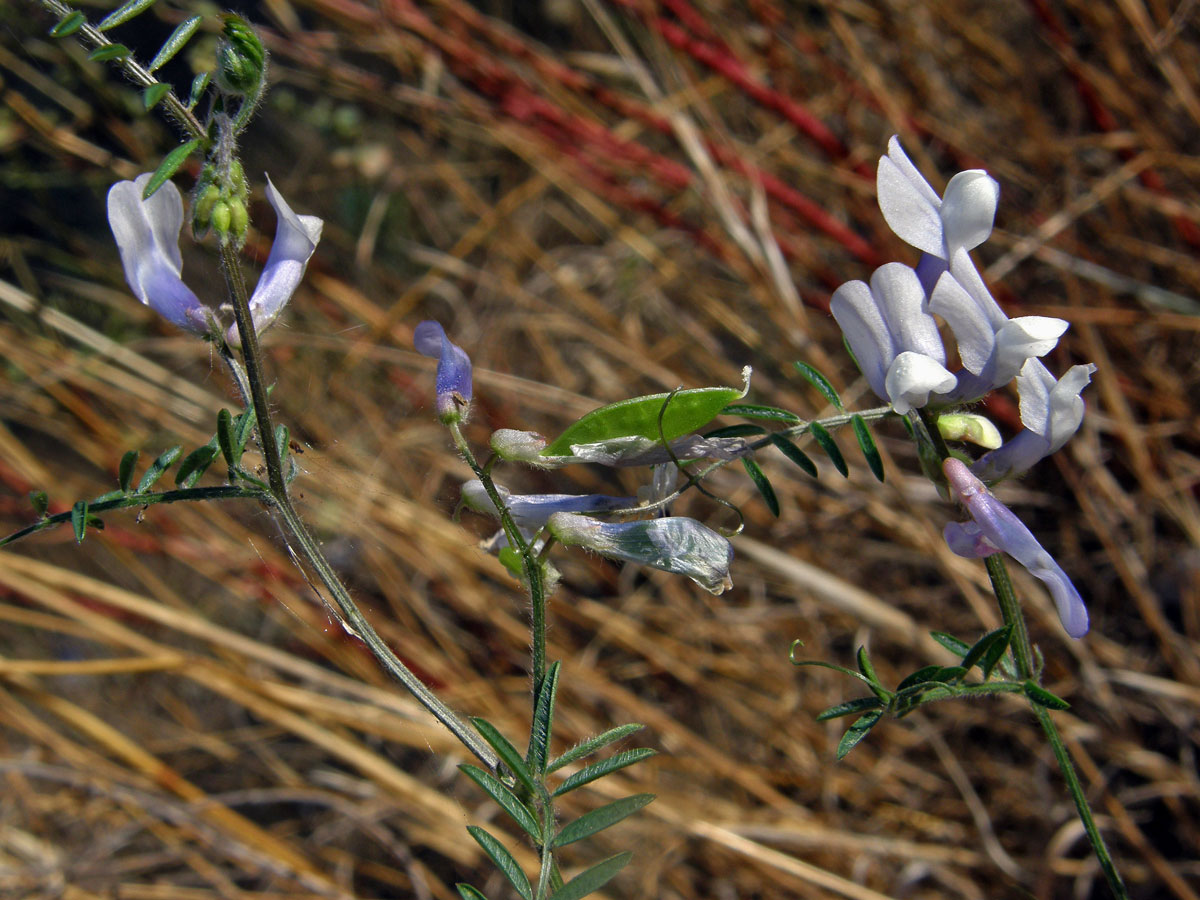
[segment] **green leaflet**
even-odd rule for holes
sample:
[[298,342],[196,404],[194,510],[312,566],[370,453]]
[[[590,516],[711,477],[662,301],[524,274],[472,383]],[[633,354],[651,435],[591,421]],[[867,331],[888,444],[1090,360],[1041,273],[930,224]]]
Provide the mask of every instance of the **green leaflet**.
[[148,66],[148,72],[155,72],[164,65],[179,52],[199,27],[204,17],[195,15],[181,22],[172,33]]
[[467,826],[467,830],[505,876],[523,900],[533,900],[533,889],[527,877],[511,854],[499,840],[483,829],[476,826]]
[[570,456],[572,445],[597,443],[624,437],[638,436],[658,441],[661,437],[669,441],[695,431],[713,420],[730,403],[745,396],[748,390],[750,370],[747,366],[742,372],[746,382],[741,390],[729,387],[715,387],[683,390],[672,393],[662,393],[625,400],[593,410],[567,428],[560,436],[541,451],[542,456]]
[[65,37],[73,34],[77,31],[85,24],[87,20],[84,14],[77,10],[70,13],[50,30],[50,35],[54,37]]
[[151,6],[157,0],[130,0],[104,18],[97,26],[97,30],[103,32],[132,19]]
[[599,889],[616,875],[632,859],[632,852],[626,851],[596,864],[578,875],[553,894],[550,900],[578,900]]
[[149,199],[185,162],[190,155],[202,144],[202,140],[198,138],[186,142],[178,146],[168,153],[143,190],[143,199]]
[[147,112],[160,102],[170,91],[170,85],[165,83],[159,82],[145,88],[143,92],[143,100]]

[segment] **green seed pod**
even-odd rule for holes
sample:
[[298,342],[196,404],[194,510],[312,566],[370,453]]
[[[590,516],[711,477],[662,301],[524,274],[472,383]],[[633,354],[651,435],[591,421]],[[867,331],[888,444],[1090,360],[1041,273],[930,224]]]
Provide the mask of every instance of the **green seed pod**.
[[203,236],[210,228],[216,203],[220,200],[220,191],[215,185],[209,184],[200,191],[193,206],[193,214],[192,223],[193,233],[198,237]]
[[224,34],[218,46],[216,78],[219,87],[227,93],[246,96],[256,94],[265,74],[266,55],[263,45],[250,25],[238,15],[226,14],[224,18]]
[[239,247],[244,240],[248,225],[248,212],[245,204],[237,199],[231,199],[228,203],[230,214],[230,230]]
[[233,159],[230,165],[230,181],[236,198],[244,204],[248,199],[248,186],[243,167],[239,160]]
[[228,234],[231,225],[232,215],[231,209],[229,203],[223,200],[219,200],[215,204],[212,210],[211,219],[211,224],[214,229],[219,235],[224,236]]

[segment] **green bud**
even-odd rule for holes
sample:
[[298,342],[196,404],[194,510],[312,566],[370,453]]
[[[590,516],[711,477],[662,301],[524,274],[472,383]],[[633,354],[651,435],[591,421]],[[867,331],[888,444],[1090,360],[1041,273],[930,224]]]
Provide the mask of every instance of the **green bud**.
[[948,414],[937,417],[938,430],[944,439],[970,442],[989,450],[998,449],[1002,443],[1001,435],[995,425],[985,417],[975,414]]
[[211,224],[214,229],[219,235],[224,236],[228,234],[231,224],[232,215],[229,203],[223,200],[219,200],[215,204],[212,210],[211,219]]
[[216,79],[219,87],[227,93],[246,96],[256,94],[265,74],[266,54],[260,39],[245,20],[234,14],[225,14],[223,36],[218,45]]

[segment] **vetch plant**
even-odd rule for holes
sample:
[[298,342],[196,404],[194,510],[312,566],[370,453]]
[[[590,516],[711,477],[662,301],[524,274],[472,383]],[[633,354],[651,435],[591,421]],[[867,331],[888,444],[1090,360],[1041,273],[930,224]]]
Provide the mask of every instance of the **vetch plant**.
[[[618,797],[562,822],[560,798],[655,755],[649,747],[608,750],[643,727],[635,723],[617,725],[556,755],[554,741],[561,662],[548,659],[549,598],[562,582],[552,557],[580,549],[609,560],[686,578],[715,595],[731,589],[737,577],[731,537],[743,527],[741,512],[706,484],[715,471],[737,460],[774,516],[781,513],[778,497],[757,456],[777,452],[811,477],[819,470],[798,442],[808,438],[844,476],[850,468],[833,434],[848,427],[872,472],[882,482],[885,473],[870,425],[899,418],[915,441],[929,475],[970,517],[944,525],[946,544],[959,556],[984,559],[1005,625],[971,642],[940,632],[933,637],[956,657],[953,665],[925,665],[890,688],[881,682],[865,648],[857,656],[857,671],[791,654],[795,664],[829,666],[862,681],[871,693],[825,710],[820,719],[856,715],[837,747],[842,758],[887,715],[902,717],[930,702],[1011,694],[1025,697],[1051,745],[1086,833],[1115,896],[1127,896],[1050,713],[1067,705],[1041,685],[1040,663],[1002,557],[1009,554],[1049,588],[1066,633],[1078,640],[1088,631],[1088,613],[1069,577],[1016,515],[987,488],[1062,448],[1083,422],[1082,392],[1095,366],[1075,365],[1058,380],[1040,360],[1053,350],[1068,324],[1052,317],[1008,317],[993,299],[968,253],[991,235],[1000,187],[983,169],[957,173],[940,198],[892,137],[876,171],[880,210],[895,233],[924,254],[916,269],[895,261],[835,290],[830,309],[881,408],[848,412],[828,379],[803,362],[795,368],[838,412],[819,420],[749,401],[750,369],[741,387],[703,386],[633,397],[593,409],[552,439],[515,427],[494,430],[482,462],[464,431],[474,397],[472,359],[438,321],[421,321],[413,330],[413,349],[437,362],[431,395],[437,418],[474,477],[462,485],[462,506],[499,521],[500,535],[488,542],[529,602],[530,732],[515,739],[481,716],[465,717],[453,710],[398,657],[366,619],[295,508],[290,489],[299,472],[290,457],[288,428],[274,420],[258,335],[282,315],[321,239],[322,220],[296,213],[267,179],[264,191],[277,219],[274,243],[255,289],[247,291],[239,254],[250,226],[249,186],[236,149],[267,88],[267,54],[252,26],[234,14],[223,15],[214,70],[195,80],[185,102],[153,74],[197,32],[199,16],[184,21],[146,68],[103,34],[149,7],[145,0],[132,0],[93,28],[82,13],[54,0],[41,0],[60,20],[53,33],[77,38],[140,85],[148,109],[162,106],[187,136],[154,172],[111,187],[107,214],[133,295],[176,326],[212,342],[241,392],[244,409],[219,413],[211,440],[185,454],[180,446],[165,450],[137,477],[138,453],[124,454],[113,491],[51,516],[45,494],[33,496],[37,522],[0,541],[0,545],[69,521],[79,542],[109,511],[185,501],[250,500],[271,512],[292,552],[346,630],[458,740],[474,761],[458,768],[496,804],[536,854],[536,872],[526,872],[501,837],[478,825],[466,830],[522,900],[575,900],[601,889],[631,860],[623,851],[565,878],[559,851],[617,825],[654,801],[648,792]],[[544,479],[573,464],[645,469],[637,495],[514,492],[496,481],[495,470],[504,465],[531,466]],[[171,180],[190,157],[199,156],[199,175],[191,197],[191,231],[200,240],[211,234],[220,255],[225,302],[207,304],[183,281],[179,235],[186,217],[181,193]],[[1023,431],[1005,442],[990,421],[965,406],[1017,380]],[[736,521],[723,530],[669,508],[692,489]],[[953,333],[962,369],[951,371],[941,325]],[[224,463],[223,484],[198,483],[218,463]],[[467,900],[485,896],[463,882],[455,888]],[[262,466],[246,465],[247,448],[258,446]],[[989,450],[976,461],[959,442]],[[173,469],[174,488],[159,486]]]

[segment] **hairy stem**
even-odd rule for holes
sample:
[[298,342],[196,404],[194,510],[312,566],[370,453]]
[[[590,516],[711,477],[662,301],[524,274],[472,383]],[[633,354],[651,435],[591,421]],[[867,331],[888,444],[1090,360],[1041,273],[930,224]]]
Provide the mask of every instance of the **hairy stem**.
[[446,706],[391,650],[363,615],[329,563],[291,503],[271,417],[260,351],[249,307],[248,298],[237,252],[229,241],[221,241],[222,270],[226,278],[245,361],[245,375],[254,409],[270,487],[269,504],[277,513],[296,553],[306,562],[327,591],[345,626],[364,643],[389,675],[397,680],[444,726],[474,755],[489,768],[494,769],[498,762],[496,755],[471,727]]

